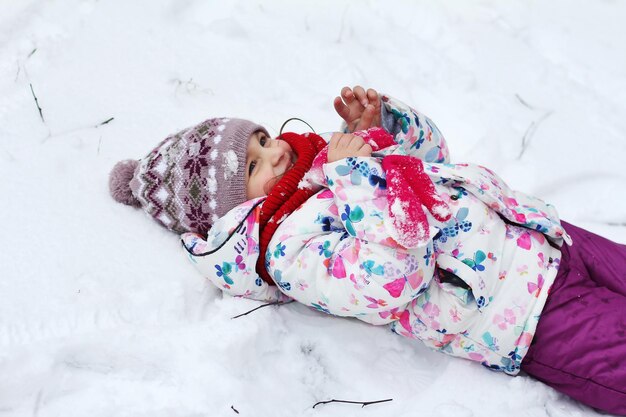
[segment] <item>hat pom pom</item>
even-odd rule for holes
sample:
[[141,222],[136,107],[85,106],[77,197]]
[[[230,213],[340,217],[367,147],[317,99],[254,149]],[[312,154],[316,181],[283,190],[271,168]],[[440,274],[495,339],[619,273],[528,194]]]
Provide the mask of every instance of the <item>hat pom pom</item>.
[[136,167],[139,165],[139,161],[135,160],[125,160],[117,163],[112,170],[109,177],[109,188],[111,196],[118,202],[135,207],[140,207],[140,201],[134,196],[130,187],[130,182],[133,178]]

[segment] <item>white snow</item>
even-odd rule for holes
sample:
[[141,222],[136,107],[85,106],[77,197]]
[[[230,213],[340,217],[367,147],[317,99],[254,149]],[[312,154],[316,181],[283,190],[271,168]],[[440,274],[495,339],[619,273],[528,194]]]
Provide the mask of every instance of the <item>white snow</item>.
[[313,185],[312,180],[312,176],[311,171],[307,171],[304,175],[302,179],[298,184],[298,189],[312,189]]
[[224,171],[224,178],[225,180],[229,179],[232,175],[237,173],[239,164],[237,156],[234,151],[228,150],[224,155],[223,167]]
[[[276,134],[284,119],[301,117],[321,132],[341,125],[331,103],[343,85],[361,84],[389,93],[418,107],[435,121],[448,140],[454,162],[474,162],[492,168],[511,185],[554,204],[564,219],[626,243],[626,200],[623,169],[626,152],[626,83],[625,2],[602,0],[436,2],[260,1],[207,2],[199,0],[67,0],[51,2],[23,0],[2,2],[0,9],[0,220],[0,416],[490,416],[587,416],[600,415],[527,377],[513,378],[487,371],[479,365],[433,352],[415,342],[354,320],[329,317],[297,304],[265,308],[233,321],[229,318],[258,306],[258,302],[224,297],[196,274],[180,248],[179,239],[138,211],[114,202],[108,194],[108,172],[118,160],[142,157],[167,135],[213,116],[249,118]],[[393,398],[393,402],[367,406],[331,404],[310,408],[315,402],[334,398],[366,401]],[[30,85],[44,114],[42,122]]]
[[433,213],[432,214],[437,216],[438,219],[442,219],[449,218],[450,215],[451,217],[451,211],[449,206],[443,202],[437,202],[439,203],[433,205],[431,209],[432,209]]

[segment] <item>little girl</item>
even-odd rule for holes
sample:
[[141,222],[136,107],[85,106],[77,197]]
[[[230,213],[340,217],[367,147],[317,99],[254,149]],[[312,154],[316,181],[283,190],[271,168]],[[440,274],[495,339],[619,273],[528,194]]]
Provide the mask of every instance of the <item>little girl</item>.
[[284,133],[274,141],[261,126],[235,119],[213,119],[166,139],[142,161],[118,163],[111,176],[111,190],[117,200],[140,206],[165,226],[180,233],[190,259],[203,275],[229,294],[266,301],[293,299],[329,314],[354,317],[376,325],[391,323],[392,330],[443,352],[479,362],[489,368],[514,375],[521,370],[588,405],[616,414],[626,415],[626,369],[620,361],[626,354],[626,247],[560,221],[553,207],[536,198],[512,190],[492,171],[472,164],[448,164],[448,151],[443,137],[432,121],[401,102],[357,87],[353,90],[344,88],[334,107],[350,128],[368,130],[333,134],[329,144],[315,134]]

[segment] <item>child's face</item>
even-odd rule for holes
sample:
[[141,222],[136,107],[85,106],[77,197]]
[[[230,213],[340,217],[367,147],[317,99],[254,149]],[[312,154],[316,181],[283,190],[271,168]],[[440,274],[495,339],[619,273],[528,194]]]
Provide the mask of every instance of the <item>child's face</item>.
[[252,134],[248,142],[245,177],[247,198],[250,199],[267,195],[271,189],[278,181],[286,171],[292,167],[297,158],[289,144],[282,140],[271,139],[264,133],[259,131]]

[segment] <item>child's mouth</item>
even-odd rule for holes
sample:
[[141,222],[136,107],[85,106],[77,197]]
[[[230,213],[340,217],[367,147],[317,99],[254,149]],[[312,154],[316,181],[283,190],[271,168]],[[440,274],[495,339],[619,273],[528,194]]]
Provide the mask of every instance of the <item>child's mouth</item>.
[[291,155],[291,163],[287,169],[288,170],[289,170],[294,167],[297,160],[297,156],[296,154],[292,152]]

